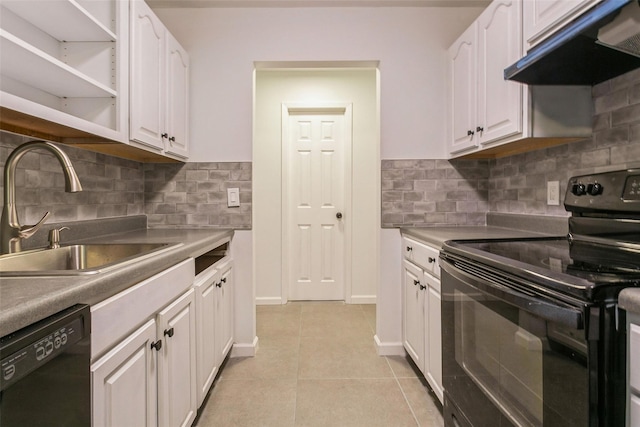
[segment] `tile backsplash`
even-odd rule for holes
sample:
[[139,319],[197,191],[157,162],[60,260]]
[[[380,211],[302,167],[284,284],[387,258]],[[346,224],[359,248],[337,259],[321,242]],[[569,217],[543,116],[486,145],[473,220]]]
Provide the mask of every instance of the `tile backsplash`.
[[[251,163],[178,163],[144,164],[65,145],[64,151],[69,155],[82,183],[84,191],[77,193],[65,193],[64,188],[64,177],[58,161],[46,151],[38,150],[28,153],[19,161],[16,171],[16,204],[21,224],[32,224],[38,221],[46,211],[52,211],[48,223],[148,214],[148,227],[217,227],[243,229],[251,229]],[[19,145],[31,139],[0,131],[0,167],[3,168],[9,153]],[[240,188],[240,208],[226,208],[227,186]]]
[[[489,212],[553,216],[569,216],[562,205],[568,180],[572,176],[630,167],[640,167],[640,68],[593,87],[594,114],[592,138],[535,151],[487,161],[457,160],[382,160],[382,226],[387,227],[427,225],[476,225],[485,223],[484,213]],[[547,181],[560,181],[560,206],[547,206]]]
[[486,221],[486,214],[488,207],[488,181],[489,173],[487,160],[383,160],[381,173],[382,181],[382,227],[455,225],[459,224],[476,225],[484,225]]
[[[47,222],[65,222],[77,220],[136,215],[144,213],[144,172],[141,163],[92,152],[68,146],[63,149],[69,156],[80,179],[84,191],[76,193],[65,193],[64,188],[64,176],[59,162],[48,151],[38,150],[29,152],[18,162],[16,170],[16,201],[18,216],[22,224],[33,224],[41,218],[45,211],[50,211],[51,215]],[[32,138],[0,132],[0,165],[3,169],[7,158],[13,149]]]
[[[640,167],[640,69],[593,87],[594,113],[592,137],[581,141],[494,160],[383,160],[381,164],[382,227],[452,225],[485,225],[487,212],[558,216],[568,216],[562,205],[568,179],[572,176],[628,167]],[[238,229],[251,229],[251,162],[226,163],[145,164],[67,146],[65,150],[72,160],[86,191],[74,194],[64,193],[64,178],[59,165],[53,156],[41,150],[29,153],[21,159],[16,172],[18,214],[23,224],[34,224],[49,209],[52,213],[49,223],[147,214],[149,227],[232,227]],[[30,138],[0,132],[0,168],[13,149]],[[546,205],[546,186],[548,181],[560,181],[560,206]],[[232,209],[226,206],[226,189],[230,187],[239,187],[241,207]]]
[[[252,171],[250,162],[200,163],[195,162],[183,164],[145,164],[145,213],[147,214],[149,227],[169,226],[174,227],[186,226],[191,227],[219,227],[239,229],[251,229],[252,189]],[[240,207],[227,207],[227,188],[239,188]]]

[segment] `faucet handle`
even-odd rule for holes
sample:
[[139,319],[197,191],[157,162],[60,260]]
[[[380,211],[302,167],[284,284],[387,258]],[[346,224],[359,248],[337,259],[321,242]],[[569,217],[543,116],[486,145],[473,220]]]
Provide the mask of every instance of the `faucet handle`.
[[48,248],[52,249],[61,247],[60,246],[60,232],[64,230],[69,230],[69,227],[64,226],[60,228],[55,228],[50,230],[49,233],[48,240],[49,238],[49,244]]
[[38,231],[42,226],[48,217],[49,217],[50,213],[48,210],[44,215],[35,225],[29,226],[24,226],[20,228],[19,234],[21,238],[26,239],[30,237]]

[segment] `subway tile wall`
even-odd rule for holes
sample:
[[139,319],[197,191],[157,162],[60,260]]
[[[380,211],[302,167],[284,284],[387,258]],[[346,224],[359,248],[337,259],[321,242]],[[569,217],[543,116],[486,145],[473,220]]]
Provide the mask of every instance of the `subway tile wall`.
[[[593,133],[591,138],[581,141],[499,159],[491,160],[489,164],[489,208],[491,212],[568,216],[563,206],[563,202],[568,180],[572,176],[632,167],[640,167],[640,69],[638,69],[593,87],[594,110]],[[546,189],[547,181],[560,181],[560,206],[547,206]]]
[[[16,170],[16,203],[19,219],[23,225],[36,223],[47,210],[52,213],[47,221],[49,223],[144,214],[144,172],[141,163],[92,152],[65,145],[64,150],[69,156],[80,179],[84,191],[76,193],[66,193],[62,169],[56,158],[47,151],[37,150],[29,152],[18,162]],[[33,139],[0,131],[0,167],[4,168],[5,163],[11,151],[21,144]],[[4,186],[4,178],[0,185]]]
[[[84,191],[77,193],[64,193],[64,176],[57,160],[46,151],[39,150],[28,153],[19,161],[16,171],[16,204],[21,224],[32,224],[38,221],[46,211],[52,211],[48,222],[62,222],[147,214],[149,227],[214,227],[244,229],[251,229],[251,163],[229,163],[145,164],[64,145],[64,150],[70,157],[83,186]],[[13,149],[32,138],[0,132],[0,167],[3,168],[7,158]],[[226,208],[227,187],[237,187],[240,191],[240,208]]]
[[[592,138],[551,148],[494,160],[382,160],[382,227],[484,224],[486,212],[513,213],[566,216],[562,203],[567,181],[571,176],[628,167],[640,167],[640,70],[636,70],[593,87],[594,129]],[[57,161],[49,153],[38,151],[27,154],[19,163],[16,173],[18,214],[23,224],[36,223],[47,209],[53,213],[48,222],[59,222],[147,214],[150,227],[233,227],[239,229],[251,229],[251,163],[144,164],[71,147],[66,147],[85,188],[84,192],[74,194],[64,193],[64,178]],[[12,149],[31,138],[0,132],[0,168]],[[546,201],[546,182],[560,181],[561,206],[547,206]],[[241,208],[226,208],[226,190],[229,186],[240,188]]]
[[[145,164],[145,213],[147,214],[149,227],[216,227],[240,229],[251,229],[252,192],[252,171],[250,162],[201,163],[171,164]],[[240,207],[227,207],[227,188],[239,188]]]
[[[631,167],[640,167],[640,68],[593,87],[594,114],[592,138],[545,149],[488,161],[442,160],[382,160],[382,227],[453,225],[471,225],[484,224],[484,212],[489,212],[555,216],[569,216],[563,206],[567,183],[571,176]],[[560,181],[560,206],[547,206],[547,181]]]
[[456,225],[485,225],[488,207],[488,179],[489,175],[488,160],[383,160],[381,173],[382,181],[382,227]]

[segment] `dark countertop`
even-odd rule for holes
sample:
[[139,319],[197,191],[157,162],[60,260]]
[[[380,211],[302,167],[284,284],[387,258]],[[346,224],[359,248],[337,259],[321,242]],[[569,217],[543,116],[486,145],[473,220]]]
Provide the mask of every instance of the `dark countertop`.
[[568,217],[547,216],[519,214],[495,213],[491,212],[487,214],[487,226],[450,226],[428,227],[405,227],[400,229],[402,233],[438,247],[448,240],[521,238],[557,236],[565,236],[568,232]]
[[441,227],[401,228],[401,232],[407,236],[412,237],[440,248],[444,242],[448,240],[493,239],[518,238],[541,237],[549,236],[552,234],[540,233],[518,229],[507,228],[492,226],[460,226],[456,227]]
[[636,314],[640,315],[640,288],[628,288],[621,291],[619,295],[619,306],[625,310]]
[[169,247],[137,259],[135,263],[130,263],[90,275],[34,277],[0,277],[0,337],[1,337],[77,303],[95,304],[120,292],[125,289],[186,259],[204,254],[231,239],[233,235],[233,230],[219,229],[141,229],[75,241],[73,243],[169,243]]

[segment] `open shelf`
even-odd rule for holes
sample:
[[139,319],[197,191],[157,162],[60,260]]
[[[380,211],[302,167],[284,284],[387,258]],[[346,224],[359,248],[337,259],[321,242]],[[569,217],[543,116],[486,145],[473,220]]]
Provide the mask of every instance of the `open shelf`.
[[117,37],[112,31],[100,22],[84,8],[74,0],[58,0],[54,1],[46,0],[7,0],[2,2],[2,6],[6,8],[59,41],[81,41],[85,42],[94,41],[116,41]]
[[77,70],[18,38],[4,30],[0,29],[0,49],[3,59],[0,63],[0,75],[9,77],[23,83],[62,98],[83,97],[116,97],[116,91],[77,71]]

